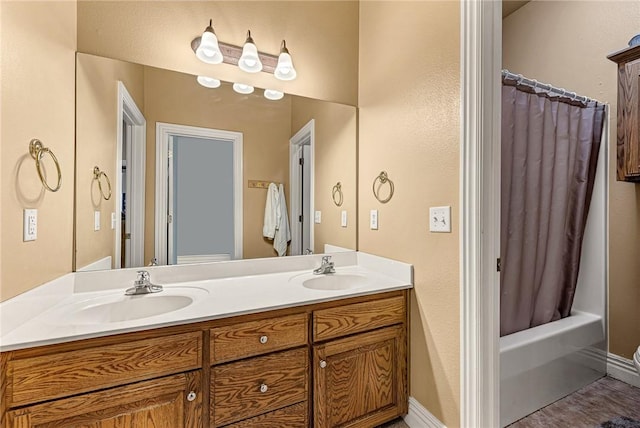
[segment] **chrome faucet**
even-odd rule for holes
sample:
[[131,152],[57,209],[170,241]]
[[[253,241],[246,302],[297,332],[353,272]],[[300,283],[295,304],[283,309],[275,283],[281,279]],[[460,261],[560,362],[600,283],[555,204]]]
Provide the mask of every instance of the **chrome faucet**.
[[316,275],[326,274],[330,274],[335,273],[335,267],[334,262],[331,262],[331,256],[323,256],[322,258],[322,262],[321,266],[314,270],[313,273]]
[[138,276],[137,280],[134,281],[134,287],[129,288],[125,291],[125,295],[139,295],[155,293],[162,291],[163,287],[159,285],[152,284],[150,280],[150,275],[148,271],[141,270],[137,272]]

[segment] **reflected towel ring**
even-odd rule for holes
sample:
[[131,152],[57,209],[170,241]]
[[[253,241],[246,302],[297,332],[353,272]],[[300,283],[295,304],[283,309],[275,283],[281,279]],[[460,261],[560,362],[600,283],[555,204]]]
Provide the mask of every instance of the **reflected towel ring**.
[[[35,161],[38,175],[45,189],[55,193],[60,189],[62,176],[59,163],[53,152],[48,148],[43,146],[42,142],[37,139],[32,139],[29,145],[29,152],[31,156]],[[45,175],[42,169],[41,161],[44,155],[45,154],[49,154],[55,164],[57,172],[57,185],[53,188],[47,183]]]
[[[373,181],[373,191],[374,195],[378,201],[382,203],[386,203],[392,199],[394,192],[394,186],[393,182],[389,179],[386,171],[382,171]],[[379,194],[379,191],[382,185],[388,183],[390,189],[387,198],[383,199],[382,200]],[[376,187],[376,183],[379,182],[377,189]]]
[[[112,190],[110,181],[108,177],[105,172],[100,170],[98,166],[95,166],[93,171],[94,177],[98,182],[98,186],[103,199],[108,201],[112,195]],[[108,195],[105,195],[102,186],[102,178],[103,176],[108,186]]]
[[333,186],[332,193],[332,198],[335,205],[339,207],[342,206],[343,202],[343,195],[341,187],[341,182],[337,182],[337,184]]

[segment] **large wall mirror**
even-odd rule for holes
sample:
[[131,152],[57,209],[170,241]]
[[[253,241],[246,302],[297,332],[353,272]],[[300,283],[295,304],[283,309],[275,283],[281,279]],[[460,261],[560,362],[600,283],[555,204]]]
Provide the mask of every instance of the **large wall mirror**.
[[[303,254],[307,250],[323,252],[326,244],[356,250],[356,107],[285,94],[280,100],[265,99],[264,90],[256,88],[252,94],[239,94],[228,81],[213,89],[198,82],[197,76],[85,54],[78,53],[76,72],[76,161],[75,270],[146,266],[155,261],[159,264],[175,264]],[[273,222],[281,221],[280,188],[284,194],[287,208],[290,242],[282,249],[282,235],[273,240],[265,236]]]

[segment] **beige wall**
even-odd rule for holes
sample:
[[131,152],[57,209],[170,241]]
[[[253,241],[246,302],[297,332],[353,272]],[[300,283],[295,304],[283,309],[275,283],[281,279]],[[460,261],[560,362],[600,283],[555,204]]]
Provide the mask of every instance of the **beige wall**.
[[[359,166],[359,231],[358,242],[360,250],[414,264],[414,288],[411,311],[410,394],[449,427],[458,426],[460,397],[459,378],[459,224],[458,220],[459,178],[460,16],[459,3],[446,1],[412,2],[387,1],[381,2],[366,1],[360,3]],[[428,212],[429,206],[451,205],[453,234],[428,233]],[[395,184],[395,195],[391,201],[383,205],[374,198],[371,188],[373,179],[384,169]],[[370,209],[379,209],[379,230],[370,231],[368,218]]]
[[[76,223],[75,268],[78,269],[105,257],[112,256],[112,267],[114,261],[114,232],[111,228],[111,213],[116,211],[115,203],[118,197],[114,192],[118,175],[116,168],[117,118],[118,81],[122,81],[140,109],[144,109],[144,67],[140,65],[78,53],[76,70],[77,106],[76,139],[77,143],[76,154]],[[112,186],[112,196],[108,201],[103,199],[93,173],[93,166],[98,166],[108,177]],[[101,211],[101,231],[94,231],[94,211]]]
[[[322,222],[314,225],[314,253],[324,252],[324,243],[357,250],[356,233],[356,185],[356,137],[357,115],[355,107],[333,103],[329,103],[302,97],[294,97],[292,103],[292,124],[291,135],[293,135],[314,118],[314,159],[315,163],[314,180],[314,210],[322,211]],[[332,198],[332,191],[337,182],[341,183],[343,198],[342,206],[337,207]],[[346,210],[348,218],[347,227],[341,227],[341,210]]]
[[[208,1],[81,1],[78,5],[78,51],[194,74],[210,74],[219,79],[229,81],[239,80],[256,86],[283,90],[288,93],[354,105],[357,103],[358,56],[358,2],[354,1]],[[249,28],[260,51],[278,55],[282,38],[286,40],[298,73],[298,78],[291,82],[280,82],[267,73],[247,74],[231,64],[209,65],[198,61],[190,47],[191,41],[202,34],[210,18],[214,20],[214,27],[220,41],[242,46]]]
[[[638,253],[640,255],[640,185],[616,181],[616,159],[617,65],[605,58],[608,54],[626,47],[629,39],[638,32],[640,19],[640,3],[625,1],[566,1],[556,2],[532,1],[503,21],[503,66],[511,71],[586,95],[610,104],[610,114],[609,211],[609,342],[610,352],[630,359],[640,343],[640,298]],[[572,17],[582,25],[567,25],[565,17]]]
[[[1,211],[1,246],[0,300],[4,300],[71,271],[72,257],[74,170],[74,80],[76,37],[76,2],[3,2],[1,6],[0,44],[1,72],[0,103],[3,107],[1,114],[0,162],[2,166]],[[40,184],[33,159],[28,155],[28,145],[32,138],[38,138],[53,151],[59,161],[62,172],[62,187],[57,193],[45,192]],[[36,241],[22,242],[23,212],[25,208],[38,208],[38,233]],[[53,186],[56,178],[55,168],[49,159],[45,161],[46,170]]]
[[146,167],[147,183],[145,196],[146,202],[145,235],[145,260],[150,260],[154,253],[155,166],[156,122],[162,122],[243,132],[243,224],[243,242],[244,258],[269,257],[275,255],[272,242],[262,237],[266,189],[247,189],[248,180],[260,180],[284,183],[285,189],[289,189],[289,141],[291,125],[291,97],[287,96],[282,100],[274,102],[265,99],[259,90],[250,95],[239,95],[232,90],[228,83],[217,89],[207,90],[198,84],[194,76],[145,66],[145,115],[147,122],[147,140]]

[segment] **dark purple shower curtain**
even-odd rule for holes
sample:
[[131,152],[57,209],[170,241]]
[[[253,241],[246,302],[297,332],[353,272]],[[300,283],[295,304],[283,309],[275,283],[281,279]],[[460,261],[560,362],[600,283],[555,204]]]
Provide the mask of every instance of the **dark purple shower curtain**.
[[583,236],[593,188],[605,113],[605,106],[596,102],[580,103],[564,98],[552,97],[545,93],[534,93],[531,88],[517,86],[506,79],[502,88],[501,256],[501,336],[570,316],[577,281]]

